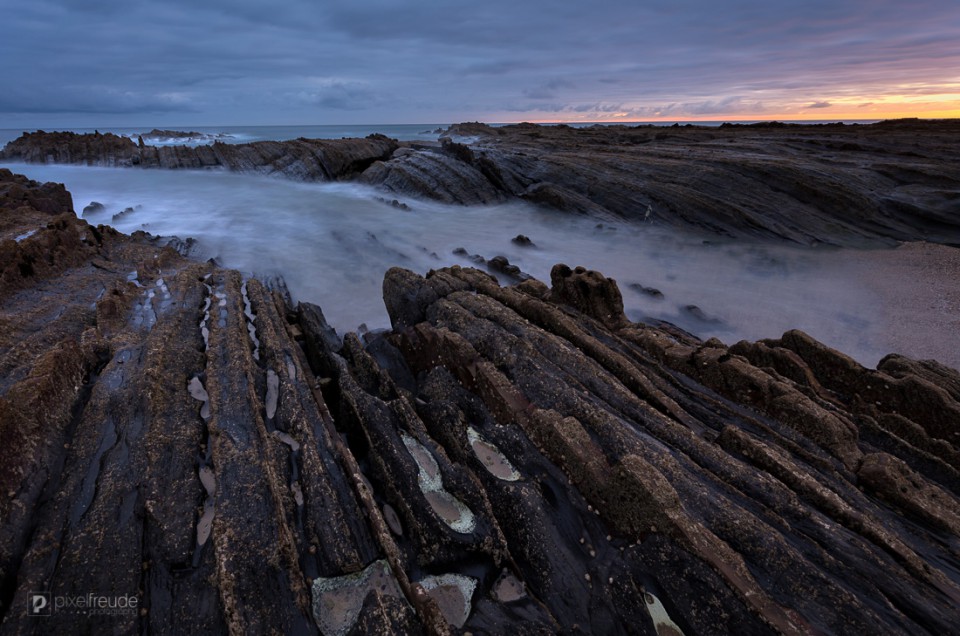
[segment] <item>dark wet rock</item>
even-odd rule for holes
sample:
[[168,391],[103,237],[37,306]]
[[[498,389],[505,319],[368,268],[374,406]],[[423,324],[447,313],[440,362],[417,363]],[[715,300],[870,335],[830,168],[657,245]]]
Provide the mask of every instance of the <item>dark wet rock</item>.
[[531,277],[522,271],[518,266],[510,263],[506,256],[499,255],[492,258],[487,261],[487,267],[492,271],[504,275],[511,282],[518,282],[526,280]]
[[526,187],[523,191],[517,193],[519,197],[529,202],[565,212],[588,215],[603,218],[611,217],[609,212],[602,206],[595,203],[585,196],[553,183],[539,182]]
[[487,260],[482,255],[476,254],[470,254],[464,247],[458,247],[451,251],[453,255],[465,258],[478,265],[487,265]]
[[701,323],[717,325],[722,323],[721,320],[706,313],[698,305],[686,305],[680,308],[685,315],[690,317]]
[[194,131],[181,131],[158,129],[155,128],[149,132],[138,135],[138,141],[142,142],[143,137],[146,137],[152,141],[157,140],[163,143],[176,142],[174,141],[182,142],[186,141],[203,143],[218,140],[228,139],[233,136],[222,133],[202,133]]
[[665,297],[662,291],[656,288],[645,286],[638,283],[631,283],[627,286],[632,290],[655,299],[662,299]]
[[198,241],[190,236],[184,239],[174,236],[165,237],[163,236],[158,236],[152,239],[153,243],[161,247],[169,246],[179,253],[181,256],[188,257],[194,256],[198,254],[200,249]]
[[26,132],[19,138],[8,143],[0,152],[0,159],[36,163],[58,163],[106,166],[131,166],[137,164],[138,150],[137,144],[127,138],[110,133],[104,134],[81,134],[69,132],[52,132],[38,131],[32,133]]
[[532,240],[528,237],[522,234],[519,234],[510,241],[513,243],[522,246],[535,246]]
[[608,278],[597,272],[579,266],[572,270],[567,265],[559,264],[551,269],[551,297],[558,302],[569,305],[611,327],[619,327],[627,322],[624,313],[622,296],[615,280]]
[[[960,619],[959,373],[936,363],[889,356],[871,371],[798,331],[757,343],[704,342],[677,330],[628,322],[615,281],[583,268],[554,267],[550,288],[532,279],[507,287],[478,269],[451,267],[421,275],[395,267],[386,273],[382,292],[394,329],[339,336],[314,304],[291,306],[287,294],[209,262],[193,262],[141,232],[129,237],[75,218],[64,190],[0,172],[0,225],[11,263],[38,262],[33,274],[6,267],[0,297],[0,633],[487,633],[882,634],[951,633]],[[55,595],[134,595],[143,611],[107,616],[61,612],[46,618],[29,617],[30,598],[37,590]],[[6,238],[42,228],[20,243]]]
[[107,210],[103,204],[96,201],[92,201],[89,205],[85,206],[82,211],[82,216],[85,217],[94,214],[105,212]]
[[131,207],[127,207],[112,216],[112,222],[116,222],[122,220],[135,212],[137,208]]
[[149,137],[180,138],[193,138],[202,136],[202,133],[191,131],[185,131],[163,130],[155,128],[149,132],[144,134]]
[[448,154],[431,150],[416,151],[411,149],[400,149],[387,161],[377,161],[359,177],[361,182],[378,186],[386,191],[401,195],[432,199],[443,202],[468,205],[498,203],[506,200],[506,195],[491,184],[481,172],[472,166]]
[[[445,134],[452,139],[466,140],[466,150],[435,154],[445,167],[417,177],[422,181],[436,180],[438,189],[444,189],[456,163],[473,168],[486,178],[477,191],[491,186],[509,195],[563,211],[697,229],[733,236],[771,237],[802,243],[856,244],[881,239],[933,241],[960,244],[960,227],[956,216],[960,177],[951,139],[958,133],[958,120],[927,122],[913,120],[894,125],[842,126],[763,126],[711,128],[694,126],[665,130],[659,128],[616,126],[577,128],[526,124],[492,128],[478,123],[454,125]],[[402,174],[398,172],[391,186],[403,192]]]
[[395,208],[407,211],[411,209],[406,203],[403,203],[396,199],[387,200],[387,199],[381,197],[377,197],[377,201],[378,200]]

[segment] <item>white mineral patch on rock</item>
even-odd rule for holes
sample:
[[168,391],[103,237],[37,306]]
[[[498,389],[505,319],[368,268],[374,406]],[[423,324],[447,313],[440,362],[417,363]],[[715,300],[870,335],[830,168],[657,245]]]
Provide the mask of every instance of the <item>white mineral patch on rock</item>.
[[246,281],[244,281],[241,287],[242,296],[244,307],[244,313],[247,323],[248,334],[253,345],[253,356],[255,360],[260,360],[259,349],[260,342],[257,336],[256,329],[254,322],[256,317],[252,310],[252,306],[248,294]]
[[287,433],[279,430],[274,430],[272,433],[273,436],[283,443],[290,447],[291,451],[295,452],[300,449],[300,444],[291,436]]
[[357,621],[366,596],[372,591],[405,600],[386,560],[380,560],[374,562],[362,571],[338,577],[325,578],[321,577],[315,579],[312,586],[313,602],[312,607],[314,618],[323,636],[341,636],[348,633]]
[[212,524],[215,510],[213,501],[208,498],[205,502],[203,512],[197,524],[197,546],[203,546],[209,538],[212,528]]
[[266,403],[266,414],[268,419],[272,419],[275,415],[277,407],[279,383],[279,378],[274,370],[267,370],[267,389],[265,401]]
[[193,377],[188,384],[188,390],[193,398],[200,401],[205,402],[209,400],[208,394],[201,381],[198,377]]
[[202,485],[209,496],[214,496],[216,489],[216,480],[212,469],[209,466],[205,465],[199,468],[199,477]]
[[474,514],[465,504],[444,489],[442,478],[437,463],[428,449],[406,433],[401,433],[402,441],[418,467],[418,484],[426,499],[438,516],[452,529],[461,533],[470,533],[476,528],[476,520]]
[[471,427],[467,427],[468,440],[474,453],[489,472],[496,477],[505,481],[516,481],[520,479],[521,475],[497,447],[484,439]]
[[477,584],[476,579],[458,574],[446,574],[444,575],[427,577],[419,582],[437,604],[446,621],[451,625],[459,629],[466,623],[472,609],[472,596]]
[[685,636],[680,628],[670,617],[666,609],[658,598],[649,592],[645,592],[644,597],[646,602],[646,606],[653,622],[658,636]]

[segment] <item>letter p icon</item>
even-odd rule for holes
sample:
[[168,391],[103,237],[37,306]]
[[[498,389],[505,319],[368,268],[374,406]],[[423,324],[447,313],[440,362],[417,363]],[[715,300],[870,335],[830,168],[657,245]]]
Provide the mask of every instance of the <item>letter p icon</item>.
[[29,614],[32,616],[50,616],[52,609],[50,602],[50,592],[36,592],[30,594],[29,598],[30,602]]

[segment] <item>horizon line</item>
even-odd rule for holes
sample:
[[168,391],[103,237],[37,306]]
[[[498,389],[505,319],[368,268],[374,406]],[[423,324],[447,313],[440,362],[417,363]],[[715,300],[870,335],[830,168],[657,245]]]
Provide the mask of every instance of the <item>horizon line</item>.
[[[843,118],[787,118],[783,117],[763,118],[753,118],[746,116],[730,118],[669,119],[663,118],[649,119],[581,120],[537,119],[521,119],[510,121],[459,120],[448,124],[443,122],[344,123],[276,124],[200,124],[181,125],[179,124],[151,125],[155,130],[170,130],[192,128],[241,127],[288,127],[292,128],[305,127],[338,126],[347,127],[404,126],[450,126],[458,124],[476,123],[492,126],[502,126],[522,124],[549,125],[622,125],[655,124],[671,125],[731,123],[796,123],[800,124],[861,123],[877,123],[885,121],[911,120],[926,121],[946,121],[960,119],[960,113],[952,117],[926,117],[914,115],[866,118],[859,117]],[[101,125],[65,126],[17,126],[0,128],[0,130],[39,130],[46,129],[50,130],[114,128],[128,129],[148,127],[145,125]]]

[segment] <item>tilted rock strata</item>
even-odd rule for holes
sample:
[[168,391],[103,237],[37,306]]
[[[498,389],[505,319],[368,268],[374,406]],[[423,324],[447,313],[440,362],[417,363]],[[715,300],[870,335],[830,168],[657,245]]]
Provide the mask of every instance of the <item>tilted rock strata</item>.
[[48,133],[39,131],[24,134],[0,151],[0,159],[33,163],[59,163],[127,167],[194,168],[222,167],[237,172],[272,174],[305,181],[322,181],[352,178],[360,174],[375,161],[389,158],[398,147],[397,142],[381,135],[372,135],[364,139],[313,140],[301,139],[280,142],[266,141],[243,144],[216,143],[198,146],[148,146],[111,134],[79,134],[67,132]]
[[521,199],[562,211],[698,230],[727,236],[773,238],[805,244],[857,245],[865,242],[922,240],[960,245],[960,155],[955,142],[960,120],[927,121],[898,120],[870,125],[765,125],[706,127],[600,126],[584,128],[522,124],[493,128],[482,124],[458,124],[447,130],[440,143],[398,142],[376,134],[364,139],[318,140],[151,147],[110,134],[26,133],[0,151],[0,160],[176,168],[224,167],[236,171],[273,174],[309,181],[355,178],[395,194],[469,205]]
[[459,203],[478,193],[490,200],[496,191],[564,211],[696,229],[727,235],[785,239],[800,243],[854,244],[879,238],[960,244],[960,154],[952,140],[960,129],[960,121],[908,122],[859,126],[631,127],[626,126],[575,128],[564,126],[513,125],[494,128],[477,123],[451,126],[441,150],[425,149],[372,166],[361,179],[397,193]]
[[[384,276],[384,300],[395,327],[387,333],[337,337],[314,304],[291,306],[282,293],[226,270],[68,216],[68,194],[0,171],[0,191],[16,204],[2,211],[4,245],[35,256],[55,245],[43,270],[5,272],[0,309],[0,634],[90,631],[177,633],[617,633],[752,634],[948,634],[960,619],[960,481],[956,472],[960,375],[944,366],[892,356],[870,371],[797,331],[771,341],[725,345],[626,321],[615,282],[587,269],[556,266],[550,287],[532,279],[508,288],[478,270],[454,267],[421,276],[395,267]],[[28,616],[30,595],[38,590],[57,595],[135,595],[139,611],[121,617],[56,613],[42,620]],[[7,236],[37,230],[18,244]]]

